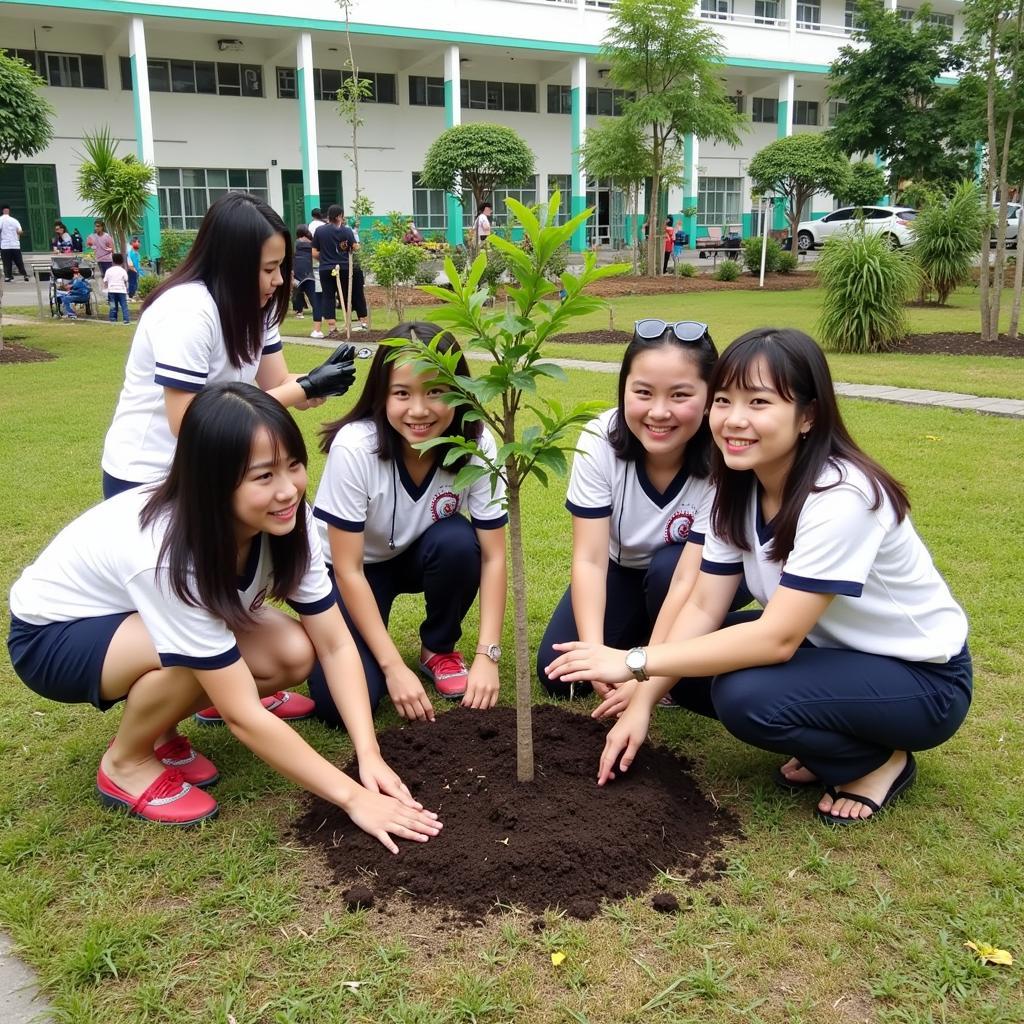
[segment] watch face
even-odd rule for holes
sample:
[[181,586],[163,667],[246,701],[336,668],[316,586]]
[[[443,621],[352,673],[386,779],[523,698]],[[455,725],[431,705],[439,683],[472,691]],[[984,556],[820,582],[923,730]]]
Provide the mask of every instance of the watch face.
[[627,667],[633,670],[641,669],[645,666],[646,658],[644,651],[639,649],[635,649],[628,652],[625,659]]

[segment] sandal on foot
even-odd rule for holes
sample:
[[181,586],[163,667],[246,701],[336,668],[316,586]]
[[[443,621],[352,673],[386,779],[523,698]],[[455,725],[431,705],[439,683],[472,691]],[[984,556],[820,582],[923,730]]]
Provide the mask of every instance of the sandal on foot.
[[830,826],[837,827],[859,824],[871,820],[880,812],[912,786],[916,779],[917,767],[912,753],[908,752],[906,764],[889,789],[880,804],[867,797],[844,790],[836,790],[832,795],[834,800],[846,798],[863,804],[872,809],[872,813],[868,818],[856,817],[845,818],[820,810],[816,812],[819,819]]
[[160,824],[178,826],[192,826],[217,816],[218,808],[216,801],[203,790],[184,781],[180,772],[172,768],[166,768],[141,795],[136,797],[122,789],[108,777],[100,766],[97,772],[96,786],[101,802],[109,808],[127,811],[128,815]]
[[[779,788],[792,794],[798,793],[812,787],[820,787],[822,784],[820,780],[816,778],[806,781],[795,781],[790,779],[785,775],[780,766],[774,770],[771,777],[774,784]],[[806,767],[801,764],[800,767]]]

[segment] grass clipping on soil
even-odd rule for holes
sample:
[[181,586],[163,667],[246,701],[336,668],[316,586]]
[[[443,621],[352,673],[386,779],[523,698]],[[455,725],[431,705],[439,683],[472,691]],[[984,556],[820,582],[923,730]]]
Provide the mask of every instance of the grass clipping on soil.
[[383,756],[426,807],[437,812],[445,825],[441,835],[424,844],[401,842],[397,857],[355,826],[341,809],[317,797],[293,827],[293,835],[304,845],[323,854],[337,886],[368,885],[377,903],[399,893],[415,906],[430,906],[463,921],[479,920],[497,905],[516,905],[538,914],[550,906],[585,920],[598,912],[602,900],[613,901],[644,892],[660,870],[688,877],[692,884],[708,878],[709,864],[727,836],[737,833],[736,819],[709,802],[691,777],[688,763],[667,750],[645,744],[629,772],[601,789],[594,781],[607,727],[587,717],[552,706],[535,706],[536,782],[522,785],[515,781],[515,711],[500,707],[484,713],[457,709],[439,716],[433,725],[418,723],[392,728],[378,737]]

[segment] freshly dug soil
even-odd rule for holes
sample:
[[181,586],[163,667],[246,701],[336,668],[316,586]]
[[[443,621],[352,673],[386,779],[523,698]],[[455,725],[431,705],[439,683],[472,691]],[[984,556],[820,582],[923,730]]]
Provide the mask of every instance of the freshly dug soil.
[[57,358],[54,354],[15,343],[5,339],[3,348],[0,352],[0,364],[29,363],[52,361]]
[[[909,335],[893,350],[898,354],[914,355],[922,354],[985,355],[993,356],[1024,357],[1024,337],[1013,340],[1002,334],[997,342],[983,343],[978,333],[948,332],[938,333]],[[624,331],[603,329],[584,332],[561,334],[553,337],[552,342],[587,345],[605,344],[618,345],[624,349],[631,339],[631,334]],[[730,339],[715,339],[721,350]]]
[[[360,829],[338,808],[316,797],[291,831],[299,842],[322,853],[337,885],[352,903],[353,885],[370,886],[375,906],[398,894],[414,904],[449,912],[453,921],[480,921],[497,903],[517,905],[535,913],[556,907],[584,920],[598,913],[601,903],[644,892],[659,869],[687,876],[692,884],[710,877],[721,865],[711,863],[725,838],[738,834],[737,821],[705,798],[690,775],[688,763],[665,749],[645,745],[628,773],[601,789],[594,782],[607,727],[583,715],[552,706],[534,707],[535,783],[519,785],[515,778],[515,710],[501,707],[484,713],[457,708],[440,716],[433,725],[407,724],[378,735],[383,756],[426,807],[437,812],[445,826],[440,835],[424,844],[400,841],[401,853],[395,857]],[[367,893],[360,892],[359,904],[367,903]]]

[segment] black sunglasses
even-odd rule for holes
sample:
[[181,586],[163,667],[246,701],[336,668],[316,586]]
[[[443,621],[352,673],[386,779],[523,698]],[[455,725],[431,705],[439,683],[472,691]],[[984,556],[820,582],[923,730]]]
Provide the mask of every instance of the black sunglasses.
[[675,338],[686,343],[699,343],[708,335],[708,324],[696,321],[687,321],[669,322],[659,319],[650,318],[641,320],[635,322],[634,333],[636,337],[646,340],[653,340],[661,337],[667,330],[671,330]]

